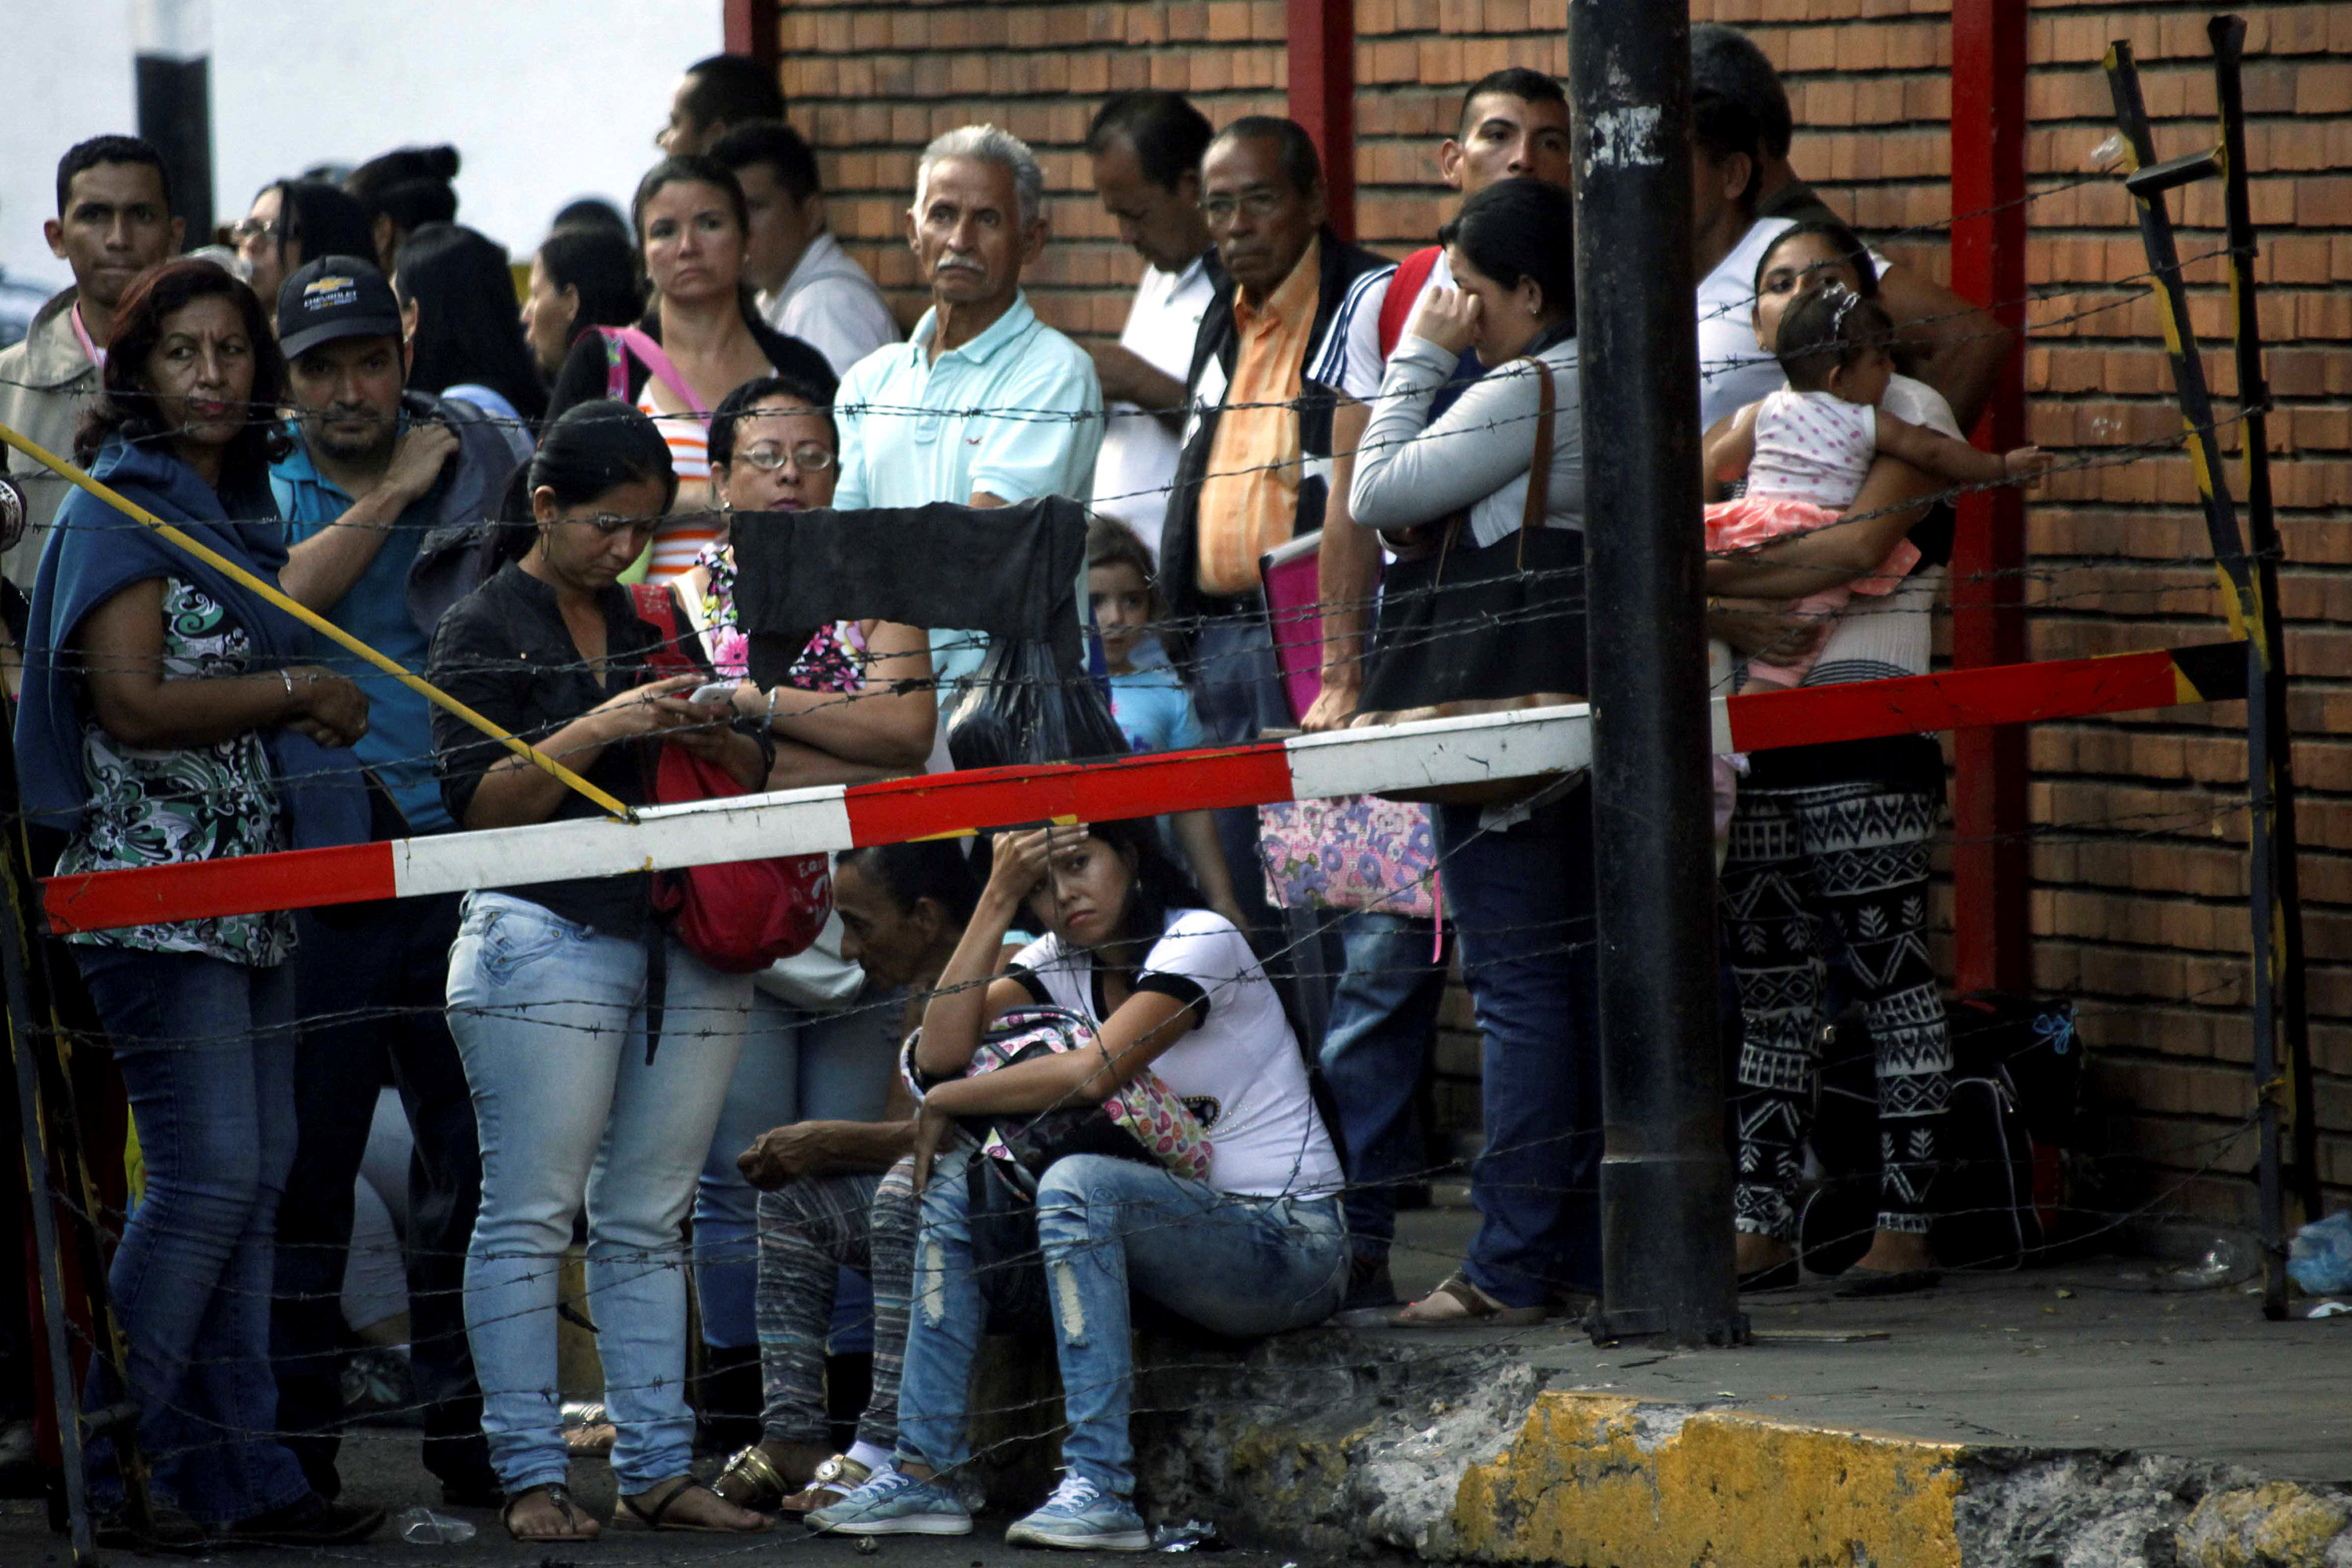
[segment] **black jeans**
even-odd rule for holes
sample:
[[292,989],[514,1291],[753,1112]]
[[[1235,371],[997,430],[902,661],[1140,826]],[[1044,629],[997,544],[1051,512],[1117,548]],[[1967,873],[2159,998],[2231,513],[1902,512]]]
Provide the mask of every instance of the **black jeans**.
[[388,1073],[399,1089],[415,1141],[409,1175],[407,1256],[412,1365],[424,1410],[425,1466],[446,1483],[491,1485],[480,1420],[480,1396],[463,1317],[463,1271],[481,1193],[480,1152],[469,1089],[444,1017],[449,950],[457,926],[455,895],[395,901],[356,919],[300,917],[300,945],[295,957],[299,1011],[305,1021],[295,1066],[298,1152],[278,1215],[271,1339],[279,1396],[278,1426],[316,1487],[331,1496],[342,1405],[340,1372],[346,1337],[339,1299],[352,1223],[352,1194],[376,1100]]

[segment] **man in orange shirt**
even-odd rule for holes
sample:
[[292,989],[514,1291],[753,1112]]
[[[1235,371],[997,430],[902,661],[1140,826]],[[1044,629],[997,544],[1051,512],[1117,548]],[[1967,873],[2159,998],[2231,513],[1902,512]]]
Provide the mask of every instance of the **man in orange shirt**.
[[[1233,122],[1210,143],[1202,163],[1200,204],[1227,279],[1203,318],[1186,385],[1190,415],[1161,537],[1160,576],[1177,622],[1191,632],[1173,651],[1187,672],[1202,729],[1213,744],[1253,740],[1265,729],[1294,724],[1273,655],[1258,574],[1260,554],[1326,522],[1326,506],[1343,515],[1346,497],[1329,489],[1336,388],[1348,342],[1346,310],[1357,279],[1392,268],[1388,260],[1345,242],[1328,226],[1319,161],[1306,131],[1287,120],[1252,115]],[[1255,812],[1218,813],[1227,863],[1240,868],[1257,864]],[[1245,900],[1262,896],[1262,879],[1240,875]]]

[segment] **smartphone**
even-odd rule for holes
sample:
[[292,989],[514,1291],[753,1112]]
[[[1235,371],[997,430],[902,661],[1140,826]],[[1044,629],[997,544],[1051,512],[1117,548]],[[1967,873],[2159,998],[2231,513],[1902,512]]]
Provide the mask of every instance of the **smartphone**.
[[699,705],[728,701],[738,682],[728,680],[708,682],[693,690],[688,699],[691,702]]

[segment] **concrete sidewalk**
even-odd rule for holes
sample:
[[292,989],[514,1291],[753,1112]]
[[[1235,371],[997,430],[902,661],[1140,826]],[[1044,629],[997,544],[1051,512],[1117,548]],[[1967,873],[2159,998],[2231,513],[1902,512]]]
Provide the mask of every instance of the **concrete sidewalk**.
[[[1247,1522],[1311,1545],[1388,1543],[1433,1557],[1683,1568],[1690,1564],[2048,1564],[2048,1568],[2352,1563],[2344,1483],[2352,1480],[2352,1318],[2265,1322],[2258,1299],[2223,1271],[2110,1258],[2019,1273],[1954,1276],[1936,1292],[1880,1301],[1838,1300],[1825,1285],[1748,1299],[1758,1342],[1742,1349],[1677,1352],[1632,1342],[1601,1348],[1565,1321],[1517,1332],[1353,1327],[1277,1342],[1251,1352],[1255,1387],[1189,1366],[1160,1405],[1169,1438],[1147,1470],[1165,1505],[1241,1506]],[[1459,1258],[1473,1215],[1444,1208],[1404,1216],[1395,1266],[1400,1289],[1433,1284]]]

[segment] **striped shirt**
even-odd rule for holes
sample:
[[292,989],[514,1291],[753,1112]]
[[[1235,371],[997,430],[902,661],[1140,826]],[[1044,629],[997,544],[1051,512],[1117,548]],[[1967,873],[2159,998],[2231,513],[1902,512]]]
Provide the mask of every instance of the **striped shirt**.
[[663,520],[651,544],[646,582],[660,584],[679,577],[694,567],[702,552],[721,539],[715,514],[709,510],[702,492],[709,472],[707,423],[693,416],[668,412],[656,406],[652,394],[656,381],[649,377],[635,406],[654,419],[667,446],[681,495],[694,510]]

